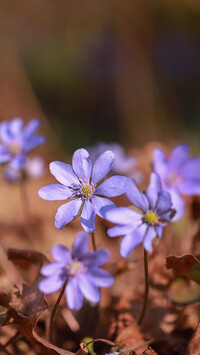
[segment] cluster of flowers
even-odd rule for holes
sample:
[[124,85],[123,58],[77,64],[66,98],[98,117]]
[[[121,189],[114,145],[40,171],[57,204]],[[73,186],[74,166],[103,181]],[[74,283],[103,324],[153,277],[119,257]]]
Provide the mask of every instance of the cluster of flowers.
[[[108,150],[101,154],[92,165],[88,151],[84,149],[77,149],[73,155],[72,166],[58,161],[50,163],[50,170],[59,183],[48,185],[39,189],[39,196],[46,200],[66,200],[67,202],[59,207],[55,217],[55,225],[58,229],[62,228],[73,219],[80,216],[83,229],[88,233],[93,233],[95,229],[95,214],[118,225],[107,230],[110,237],[125,236],[121,242],[120,252],[123,257],[127,256],[142,242],[146,251],[151,253],[153,239],[157,236],[161,239],[163,227],[167,225],[170,220],[176,220],[183,215],[183,200],[180,194],[199,194],[200,182],[199,166],[200,158],[189,159],[189,149],[187,145],[179,145],[173,151],[168,161],[162,150],[155,149],[154,164],[155,172],[151,173],[149,185],[145,193],[140,192],[133,178],[116,175],[106,178],[112,167],[115,157],[112,151]],[[73,309],[79,309],[82,304],[82,294],[87,299],[94,302],[96,289],[88,285],[107,287],[114,281],[106,274],[101,274],[100,269],[94,273],[93,264],[88,269],[82,260],[84,253],[87,260],[88,251],[83,247],[81,257],[73,249],[72,256],[56,255],[53,249],[53,256],[56,262],[44,267],[41,272],[47,278],[41,282],[40,289],[46,293],[54,292],[53,283],[56,289],[61,288],[67,279],[66,296],[69,307]],[[108,198],[118,196],[126,193],[132,204],[137,207],[137,211],[127,207],[118,207]],[[80,235],[74,243],[81,243]],[[73,305],[70,295],[80,294],[73,298]],[[100,252],[90,252],[91,256]],[[60,271],[55,274],[55,268]],[[82,282],[83,276],[87,282]],[[55,283],[52,281],[56,278]]]
[[4,164],[3,173],[6,180],[10,182],[16,182],[20,180],[25,176],[36,178],[41,176],[44,172],[45,168],[43,159],[39,155],[28,159],[27,154],[35,148],[45,143],[45,137],[42,135],[35,135],[35,133],[39,127],[42,122],[38,119],[33,119],[24,127],[23,119],[19,118],[15,118],[10,121],[3,121],[0,125],[0,164]]
[[[99,287],[109,287],[114,281],[112,276],[100,268],[109,257],[109,251],[102,249],[88,253],[88,234],[95,232],[95,219],[96,215],[117,224],[107,230],[110,237],[124,236],[120,248],[120,254],[125,258],[142,242],[144,249],[150,254],[152,250],[152,244],[155,237],[162,237],[163,228],[171,221],[176,221],[183,216],[185,205],[182,195],[200,195],[200,157],[190,158],[188,145],[180,144],[174,148],[168,159],[162,149],[154,149],[154,171],[150,176],[150,182],[146,192],[140,192],[133,178],[119,175],[114,175],[107,177],[111,170],[115,159],[114,153],[109,149],[103,152],[93,163],[89,158],[89,152],[82,148],[75,151],[72,158],[72,165],[57,161],[50,163],[50,171],[59,182],[42,187],[38,193],[42,199],[51,201],[58,200],[66,200],[64,204],[59,207],[55,216],[55,225],[59,230],[79,215],[84,232],[78,234],[72,246],[72,252],[64,245],[55,245],[52,251],[54,262],[42,267],[41,273],[44,277],[39,286],[40,290],[46,294],[54,292],[65,287],[66,300],[70,309],[79,310],[82,306],[84,297],[91,302],[97,303],[100,299]],[[44,143],[44,136],[34,136],[36,130],[39,126],[39,119],[32,120],[24,129],[22,120],[17,118],[10,122],[3,122],[0,126],[0,163],[5,163],[12,169],[19,170],[25,166],[27,153],[37,146]],[[118,196],[125,193],[134,207],[117,207],[109,198]],[[128,160],[128,165],[132,162]]]

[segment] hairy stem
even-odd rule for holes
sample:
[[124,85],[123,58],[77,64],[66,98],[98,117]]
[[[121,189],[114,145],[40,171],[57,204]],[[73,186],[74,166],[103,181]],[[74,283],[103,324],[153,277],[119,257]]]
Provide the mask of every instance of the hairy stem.
[[50,317],[49,334],[49,341],[52,342],[53,342],[53,328],[54,318],[59,305],[63,295],[65,291],[66,283],[67,285],[67,279],[63,286],[58,297],[56,302],[52,310],[51,317]]
[[145,280],[145,292],[143,305],[142,309],[138,322],[138,323],[140,326],[142,322],[146,311],[148,299],[149,288],[149,284],[148,267],[148,256],[146,251],[144,248],[144,264]]

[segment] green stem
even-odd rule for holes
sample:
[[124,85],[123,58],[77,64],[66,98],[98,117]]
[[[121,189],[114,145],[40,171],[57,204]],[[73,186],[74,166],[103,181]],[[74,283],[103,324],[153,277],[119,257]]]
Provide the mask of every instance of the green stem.
[[54,306],[52,311],[50,319],[49,332],[49,341],[52,342],[53,342],[53,327],[54,319],[56,312],[61,300],[63,295],[65,291],[66,283],[67,285],[67,279],[63,286],[60,293]]
[[91,233],[92,241],[93,250],[96,251],[97,250],[96,245],[94,233],[95,232]]
[[146,311],[148,299],[149,288],[149,284],[148,267],[148,255],[145,249],[144,250],[144,264],[145,280],[145,292],[143,306],[138,322],[138,323],[140,326],[142,322]]

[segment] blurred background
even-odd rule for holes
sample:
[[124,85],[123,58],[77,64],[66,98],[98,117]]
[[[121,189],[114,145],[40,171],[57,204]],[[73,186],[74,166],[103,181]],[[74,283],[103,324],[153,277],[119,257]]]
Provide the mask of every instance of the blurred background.
[[44,120],[44,129],[53,132],[55,139],[66,152],[70,154],[77,148],[91,145],[99,141],[111,142],[116,141],[122,143],[126,149],[141,148],[150,141],[155,141],[174,144],[183,141],[192,144],[194,154],[199,149],[200,107],[200,0],[142,0],[138,1],[128,0],[82,0],[76,1],[58,0],[19,0],[15,2],[7,0],[0,0],[0,120],[20,116],[27,120],[37,116]]

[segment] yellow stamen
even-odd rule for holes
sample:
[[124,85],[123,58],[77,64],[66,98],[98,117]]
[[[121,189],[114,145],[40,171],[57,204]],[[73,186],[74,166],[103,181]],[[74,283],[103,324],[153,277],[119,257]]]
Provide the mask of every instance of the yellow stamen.
[[68,267],[69,272],[71,276],[74,276],[80,273],[83,269],[83,264],[81,262],[77,261],[72,261]]
[[181,176],[175,173],[171,173],[171,174],[167,176],[165,180],[166,180],[166,184],[169,186],[175,186],[182,182],[182,180]]
[[15,143],[16,144],[12,144],[10,147],[10,151],[12,154],[16,154],[20,153],[21,148],[19,144]]
[[158,218],[158,216],[152,211],[148,211],[146,212],[144,218],[146,223],[147,222],[149,224],[155,224],[157,222]]
[[89,197],[87,196],[91,195],[91,187],[88,185],[84,185],[81,189],[81,193],[86,196]]

